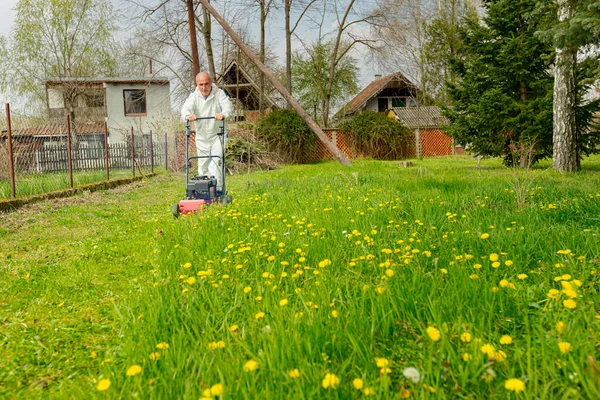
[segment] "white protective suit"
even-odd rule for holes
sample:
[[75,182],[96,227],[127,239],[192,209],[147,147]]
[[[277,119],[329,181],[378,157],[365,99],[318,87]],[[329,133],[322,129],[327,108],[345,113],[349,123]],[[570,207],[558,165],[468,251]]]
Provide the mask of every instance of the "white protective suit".
[[[197,118],[204,117],[214,117],[217,113],[221,113],[227,118],[233,114],[233,105],[225,91],[219,88],[213,83],[211,87],[211,91],[206,100],[198,89],[194,90],[186,100],[182,108],[181,115],[184,120],[193,113]],[[197,156],[222,156],[223,152],[219,138],[217,134],[224,121],[210,120],[200,120],[194,122],[196,134],[195,138],[197,151]],[[210,159],[198,159],[198,170],[199,176],[213,176],[217,178],[219,188],[222,188],[223,183],[222,170],[222,160],[216,158]],[[227,143],[227,136],[225,136],[225,146]]]

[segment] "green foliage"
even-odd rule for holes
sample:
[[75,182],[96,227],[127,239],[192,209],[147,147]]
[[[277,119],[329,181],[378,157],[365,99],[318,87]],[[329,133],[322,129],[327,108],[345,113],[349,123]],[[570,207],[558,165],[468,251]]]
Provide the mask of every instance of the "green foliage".
[[414,156],[414,143],[412,131],[405,126],[392,119],[387,117],[382,113],[368,111],[355,114],[355,115],[339,124],[338,128],[342,130],[352,138],[352,144],[358,152],[363,154],[368,157],[385,160],[404,158]]
[[114,34],[117,28],[115,23],[116,17],[109,0],[19,0],[16,9],[16,20],[11,37],[10,50],[10,79],[11,87],[18,95],[25,95],[42,102],[46,101],[43,88],[44,80],[52,78],[81,78],[103,76],[111,76],[116,67]]
[[282,109],[273,111],[259,120],[256,128],[258,134],[268,143],[270,151],[274,151],[283,156],[289,163],[301,162],[309,154],[314,150],[317,138],[306,123],[294,110],[288,109]]
[[[319,41],[311,43],[305,50],[306,56],[298,52],[293,56],[293,74],[292,78],[293,90],[303,108],[316,120],[323,120],[323,114],[325,106],[333,45],[333,41],[326,42]],[[357,60],[346,53],[338,62],[335,67],[330,107],[331,110],[335,109],[350,96],[358,92],[358,73]],[[341,49],[346,46],[342,42]]]
[[226,155],[226,163],[228,171],[233,173],[244,170],[251,169],[256,167],[260,168],[264,165],[262,158],[267,155],[266,143],[259,140],[249,140],[242,138],[233,137],[228,140]]
[[559,23],[557,16],[557,1],[553,0],[538,0],[538,6],[536,12],[547,16],[547,24],[536,33],[541,39],[559,48],[570,47],[578,48],[592,45],[596,45],[600,43],[600,0],[561,0],[569,2],[572,11],[572,15]]
[[549,74],[547,60],[553,49],[535,37],[534,33],[540,27],[540,18],[534,18],[535,0],[488,0],[484,2],[487,13],[482,22],[472,19],[460,30],[465,57],[452,59],[451,68],[459,79],[456,84],[448,83],[449,93],[453,102],[453,108],[445,110],[445,115],[452,121],[447,131],[458,143],[469,148],[472,153],[487,156],[503,156],[507,164],[520,163],[525,166],[532,162],[552,155],[552,78]]

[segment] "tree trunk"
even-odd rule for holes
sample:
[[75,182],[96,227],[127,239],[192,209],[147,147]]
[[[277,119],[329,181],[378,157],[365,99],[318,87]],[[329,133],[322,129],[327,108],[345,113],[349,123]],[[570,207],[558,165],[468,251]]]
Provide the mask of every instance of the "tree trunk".
[[[265,26],[267,15],[267,11],[265,5],[265,0],[260,0],[260,60],[264,65],[265,59]],[[259,111],[262,116],[264,105],[264,94],[265,78],[263,73],[261,71],[259,82]]]
[[[212,45],[211,30],[211,22],[210,15],[207,11],[206,8],[202,7],[203,19],[202,31],[204,38],[209,68],[209,72],[212,78],[216,80],[217,78]],[[223,66],[224,69],[227,66]]]
[[285,25],[286,47],[286,87],[290,94],[292,94],[292,78],[291,71],[292,67],[291,62],[292,58],[291,35],[292,35],[291,31],[290,22],[291,4],[292,0],[285,0]]
[[196,86],[195,81],[195,76],[200,72],[198,51],[197,44],[196,30],[194,13],[194,9],[193,0],[187,0],[186,3],[188,15],[188,22],[190,33],[191,52],[193,65],[193,77],[194,87]]
[[[573,172],[577,170],[577,160],[576,121],[575,117],[576,103],[576,96],[575,73],[577,49],[566,45],[565,47],[556,49],[554,90],[553,109],[553,168],[558,172]],[[569,0],[557,0],[559,21],[564,21],[573,16],[573,10]]]

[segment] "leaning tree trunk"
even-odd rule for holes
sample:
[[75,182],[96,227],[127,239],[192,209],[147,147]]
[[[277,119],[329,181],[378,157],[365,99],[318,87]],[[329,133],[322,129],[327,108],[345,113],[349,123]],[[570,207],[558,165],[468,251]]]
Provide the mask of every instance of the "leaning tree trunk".
[[[575,73],[577,49],[567,45],[562,48],[556,48],[553,112],[553,168],[558,172],[573,172],[577,170],[578,163],[575,114],[576,108],[576,96]],[[572,16],[573,11],[569,0],[557,0],[559,21],[564,21]]]
[[206,52],[208,61],[210,76],[211,74],[212,79],[217,79],[214,58],[212,43],[211,32],[211,24],[210,15],[204,7],[202,7],[203,18],[202,31],[204,37]]

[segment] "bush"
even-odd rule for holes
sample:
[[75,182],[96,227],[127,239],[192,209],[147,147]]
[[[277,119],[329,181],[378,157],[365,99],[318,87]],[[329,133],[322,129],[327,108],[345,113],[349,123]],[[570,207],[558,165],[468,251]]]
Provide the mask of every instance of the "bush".
[[276,162],[270,158],[267,152],[265,143],[257,140],[250,140],[238,137],[231,137],[228,142],[226,154],[226,164],[229,173],[235,173],[248,170],[261,169],[272,169],[276,167]]
[[261,138],[267,142],[270,151],[276,152],[285,158],[287,162],[295,163],[304,161],[314,150],[316,145],[316,137],[306,123],[295,111],[287,109],[283,109],[274,111],[263,117],[258,121],[257,128],[257,132]]
[[385,160],[405,158],[414,156],[414,143],[412,131],[410,129],[391,118],[386,117],[385,114],[369,111],[356,114],[352,117],[338,124],[338,128],[346,134],[357,153],[361,153],[368,157]]

